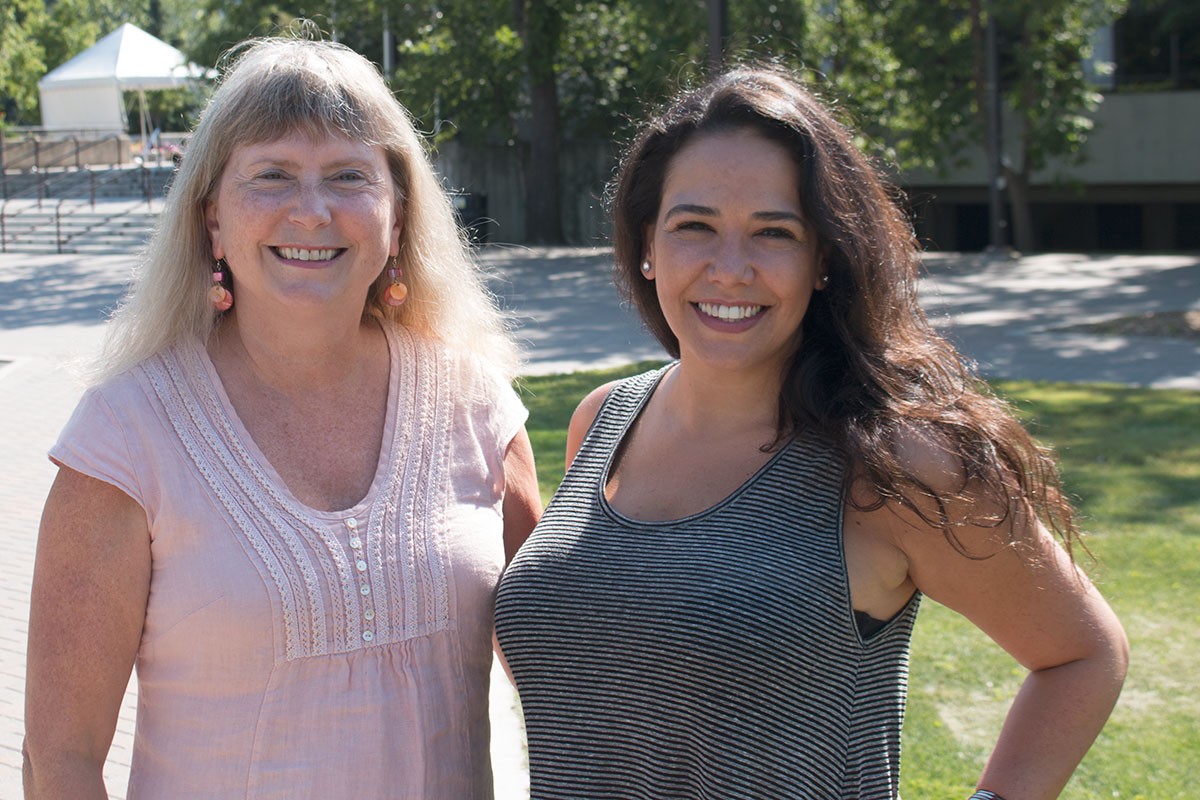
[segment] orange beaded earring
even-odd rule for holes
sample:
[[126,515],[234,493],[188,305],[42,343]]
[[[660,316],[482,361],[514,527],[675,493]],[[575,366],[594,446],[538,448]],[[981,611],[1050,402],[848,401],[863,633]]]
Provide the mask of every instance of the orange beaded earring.
[[409,288],[401,281],[402,271],[397,265],[397,257],[392,255],[387,268],[387,274],[391,282],[385,290],[384,299],[389,306],[398,307],[405,303]]
[[229,267],[223,259],[217,259],[212,275],[213,283],[209,290],[209,299],[214,308],[218,313],[226,311],[233,305],[233,297],[230,291],[223,284],[225,270]]

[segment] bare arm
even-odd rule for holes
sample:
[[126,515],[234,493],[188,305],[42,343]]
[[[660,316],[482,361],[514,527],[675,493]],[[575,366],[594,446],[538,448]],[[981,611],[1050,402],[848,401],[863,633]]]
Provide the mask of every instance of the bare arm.
[[107,798],[102,772],[140,640],[148,595],[151,564],[148,528],[144,511],[134,500],[114,486],[62,466],[49,494],[41,521],[33,581],[27,657],[24,758],[25,797],[40,800],[48,798]]
[[970,554],[982,558],[968,558],[953,547],[940,532],[929,527],[910,512],[884,508],[891,539],[907,560],[909,580],[922,592],[967,617],[1030,671],[1008,714],[995,747],[978,785],[1011,800],[1039,800],[1058,796],[1108,718],[1120,692],[1128,663],[1128,645],[1121,624],[1103,598],[1043,525],[1030,513],[1013,513],[998,527],[964,525],[957,533]]
[[541,516],[542,507],[531,443],[523,426],[508,446],[504,461],[505,485],[503,504],[504,538],[507,564],[527,538]]

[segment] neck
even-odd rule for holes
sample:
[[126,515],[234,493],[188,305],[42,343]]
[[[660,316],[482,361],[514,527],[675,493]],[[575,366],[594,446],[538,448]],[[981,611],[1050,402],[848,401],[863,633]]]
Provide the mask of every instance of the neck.
[[327,386],[343,386],[361,373],[364,357],[376,352],[366,344],[382,332],[374,322],[356,319],[353,324],[335,325],[326,320],[314,325],[308,319],[283,325],[267,324],[255,315],[237,314],[235,309],[216,329],[209,345],[211,356],[219,363],[234,364],[246,371],[262,386],[288,395],[309,392]]
[[711,437],[725,433],[740,435],[750,431],[770,433],[767,442],[772,438],[777,427],[781,380],[779,376],[752,375],[708,369],[682,361],[667,377],[662,388],[679,425],[686,433]]

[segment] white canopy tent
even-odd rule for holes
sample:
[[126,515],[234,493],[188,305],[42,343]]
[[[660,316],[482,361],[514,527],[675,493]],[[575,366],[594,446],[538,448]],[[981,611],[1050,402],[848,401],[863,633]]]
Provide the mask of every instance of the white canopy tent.
[[188,62],[182,52],[133,25],[127,23],[100,40],[94,45],[48,73],[38,84],[41,101],[42,127],[48,131],[75,130],[106,133],[119,133],[125,130],[125,117],[122,92],[138,92],[141,137],[145,146],[147,123],[145,91],[181,87],[214,74]]

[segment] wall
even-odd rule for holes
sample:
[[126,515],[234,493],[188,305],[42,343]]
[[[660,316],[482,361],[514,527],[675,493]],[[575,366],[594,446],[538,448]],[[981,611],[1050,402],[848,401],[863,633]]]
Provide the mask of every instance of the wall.
[[[486,195],[487,215],[492,221],[486,228],[488,240],[492,242],[523,243],[526,237],[523,164],[528,150],[523,145],[465,147],[454,141],[442,145],[435,156],[436,165],[448,189]],[[604,189],[616,164],[613,146],[605,141],[564,142],[560,151],[560,191],[564,237],[567,243],[583,245],[606,244],[607,226],[603,204]]]
[[[1107,94],[1095,115],[1095,127],[1087,143],[1087,162],[1076,167],[1054,162],[1034,175],[1030,195],[1037,248],[1047,250],[1190,250],[1200,247],[1200,143],[1200,91]],[[986,163],[981,149],[975,150],[967,167],[942,176],[928,170],[910,170],[894,178],[907,192],[919,236],[930,249],[973,250],[985,248],[989,242]],[[1015,162],[1020,151],[1014,138],[1007,140],[1005,150]],[[1006,131],[1016,131],[1015,120],[1005,119]]]
[[[1038,186],[1072,181],[1090,185],[1164,184],[1169,185],[1200,185],[1200,91],[1172,91],[1106,95],[1094,116],[1095,126],[1087,145],[1088,162],[1075,168],[1055,162],[1035,174],[1033,183]],[[930,170],[909,170],[898,178],[906,186],[973,186],[986,184],[986,165],[982,149],[975,148],[968,167],[942,176]],[[1015,164],[1021,151],[1015,136],[1010,135],[1005,142],[1005,151]],[[1004,125],[1006,131],[1017,131],[1017,121],[1006,117]]]

